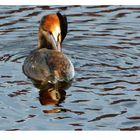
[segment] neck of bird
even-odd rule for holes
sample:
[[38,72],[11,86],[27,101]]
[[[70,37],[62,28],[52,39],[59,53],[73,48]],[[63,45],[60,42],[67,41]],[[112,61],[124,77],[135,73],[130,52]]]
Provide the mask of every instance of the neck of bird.
[[41,49],[42,48],[53,49],[53,48],[52,44],[47,41],[43,34],[39,31],[38,36],[38,48]]
[[43,36],[41,37],[39,37],[38,44],[38,48],[46,48],[51,49],[50,43],[49,45],[46,40]]

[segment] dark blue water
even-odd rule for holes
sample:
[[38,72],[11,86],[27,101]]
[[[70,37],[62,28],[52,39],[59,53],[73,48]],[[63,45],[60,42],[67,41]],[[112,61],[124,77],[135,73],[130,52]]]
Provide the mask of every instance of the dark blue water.
[[[0,130],[140,130],[140,40],[140,6],[0,6],[0,125]],[[42,105],[39,99],[39,90],[33,86],[32,82],[23,74],[22,69],[23,61],[30,51],[37,47],[37,37],[39,22],[43,15],[60,11],[68,16],[69,31],[63,44],[63,52],[70,57],[75,67],[76,72],[74,84],[66,91],[66,96],[60,104]]]

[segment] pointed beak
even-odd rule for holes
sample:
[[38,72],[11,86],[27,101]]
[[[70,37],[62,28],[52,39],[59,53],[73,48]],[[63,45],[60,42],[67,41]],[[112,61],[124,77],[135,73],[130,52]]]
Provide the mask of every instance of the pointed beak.
[[42,31],[44,35],[46,40],[48,43],[48,45],[49,43],[52,48],[53,49],[58,51],[61,52],[61,47],[62,49],[61,45],[61,42],[60,41],[56,41],[55,36],[54,38],[53,34],[49,33],[51,32]]
[[53,38],[53,35],[51,35],[51,40],[53,49],[57,50],[57,51],[61,52],[62,49],[61,44],[58,40],[56,43],[54,36]]
[[56,42],[54,37],[53,36],[52,34],[51,36],[51,40],[53,49],[55,49],[56,51],[57,47],[57,42]]
[[53,35],[51,35],[51,40],[50,40],[52,44],[53,49],[57,50],[57,51],[61,52],[61,47],[62,49],[61,44],[58,40],[56,43],[55,37],[54,39]]
[[51,45],[52,48],[56,50],[57,48],[57,42],[56,42],[54,37],[53,36],[53,35],[48,32],[44,31],[46,32],[43,31],[45,37],[47,42]]

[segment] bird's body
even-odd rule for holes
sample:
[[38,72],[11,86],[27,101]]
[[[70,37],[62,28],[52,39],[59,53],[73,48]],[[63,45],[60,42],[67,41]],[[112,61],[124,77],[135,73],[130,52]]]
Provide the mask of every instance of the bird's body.
[[40,49],[38,49],[31,52],[29,56],[25,59],[23,67],[23,70],[26,76],[27,75],[36,85],[36,83],[40,85],[41,87],[45,87],[48,83],[50,84],[67,83],[71,81],[73,79],[74,75],[74,68],[71,62],[67,56],[62,53],[55,50],[51,50],[44,48]]
[[62,31],[60,31],[60,29],[62,30],[62,24],[58,26],[58,23],[67,23],[65,18],[59,13],[51,15],[50,15],[43,17],[43,18],[40,25],[39,34],[39,47],[35,50],[30,53],[25,60],[23,66],[23,71],[26,76],[30,79],[32,80],[35,85],[40,88],[44,88],[49,84],[56,86],[59,88],[60,87],[65,89],[67,84],[71,83],[74,77],[74,69],[73,65],[70,60],[66,55],[61,52],[61,45],[62,41],[66,35],[67,30],[67,26],[65,24],[65,31],[63,27],[63,32],[64,34],[62,36]]

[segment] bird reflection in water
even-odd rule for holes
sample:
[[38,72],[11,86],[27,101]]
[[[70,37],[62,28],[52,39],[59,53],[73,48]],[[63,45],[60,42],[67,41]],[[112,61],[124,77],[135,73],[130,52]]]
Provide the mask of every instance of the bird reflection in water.
[[[41,105],[55,105],[57,107],[65,100],[66,93],[65,89],[69,87],[71,84],[72,83],[67,83],[67,87],[65,82],[65,87],[63,82],[62,84],[61,82],[61,86],[59,83],[59,87],[57,87],[53,85],[48,84],[46,87],[46,88],[40,90],[39,93],[39,100]],[[47,109],[42,111],[45,113],[57,113],[62,111],[61,108],[52,108],[54,109],[48,110]]]
[[64,109],[60,108],[59,107],[62,102],[64,102],[64,101],[66,97],[66,90],[72,85],[73,81],[73,80],[70,81],[66,82],[62,81],[64,82],[59,82],[55,85],[54,85],[50,83],[43,83],[43,84],[39,81],[32,81],[35,87],[39,89],[39,96],[38,98],[41,105],[47,105],[45,106],[53,105],[56,107],[50,110],[43,110],[44,113],[58,113],[62,111],[64,111]]
[[47,89],[43,90],[40,90],[39,95],[39,100],[42,106],[43,105],[52,105],[53,104],[58,105],[65,100],[66,93],[65,90],[56,90],[56,89],[52,87],[52,88]]

